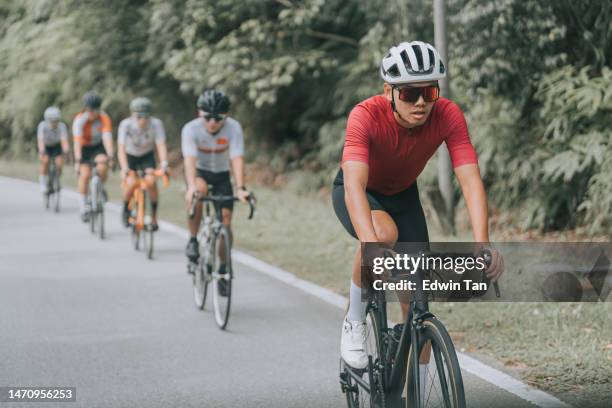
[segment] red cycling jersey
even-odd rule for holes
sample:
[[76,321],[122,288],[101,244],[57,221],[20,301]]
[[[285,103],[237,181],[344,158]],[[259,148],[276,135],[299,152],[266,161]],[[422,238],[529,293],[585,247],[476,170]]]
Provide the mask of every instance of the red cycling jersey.
[[348,118],[342,161],[358,161],[369,164],[368,189],[385,195],[391,195],[401,192],[413,184],[441,143],[446,142],[451,158],[453,167],[477,163],[477,155],[470,140],[466,122],[462,111],[455,103],[442,97],[436,101],[426,122],[422,125],[410,129],[400,126],[395,119],[390,103],[383,95],[377,95],[365,100],[354,107]]

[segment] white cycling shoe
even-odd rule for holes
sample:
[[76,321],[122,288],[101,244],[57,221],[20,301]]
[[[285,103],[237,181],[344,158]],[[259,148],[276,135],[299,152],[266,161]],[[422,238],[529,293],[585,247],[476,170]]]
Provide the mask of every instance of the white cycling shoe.
[[341,356],[345,363],[355,369],[363,369],[367,367],[368,363],[368,358],[365,349],[365,336],[366,326],[365,322],[357,321],[349,321],[345,318],[343,322],[341,341]]

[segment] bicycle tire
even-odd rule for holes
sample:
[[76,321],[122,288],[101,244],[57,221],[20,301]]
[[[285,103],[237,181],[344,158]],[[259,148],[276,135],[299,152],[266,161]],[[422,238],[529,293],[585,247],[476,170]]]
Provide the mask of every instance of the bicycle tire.
[[97,206],[98,230],[98,235],[100,239],[105,239],[104,211],[104,202],[103,187],[102,183],[98,180],[97,187]]
[[208,234],[202,234],[200,241],[200,256],[194,272],[193,280],[194,302],[196,306],[199,310],[204,310],[207,296],[207,292],[208,286],[212,278],[212,247],[211,243],[208,239]]
[[149,212],[148,221],[146,215],[145,218],[146,223],[143,233],[145,237],[145,241],[146,243],[145,248],[145,252],[147,259],[151,260],[153,259],[154,237],[154,232],[151,226],[151,220],[152,208],[148,193],[145,190],[143,193],[143,197],[145,204],[145,211]]
[[54,204],[53,206],[55,213],[59,213],[60,211],[60,195],[59,180],[57,180],[56,187],[54,194]]
[[[370,393],[365,392],[351,376],[347,373],[344,378],[348,385],[343,388],[348,408],[371,408],[379,406],[382,395],[381,390],[378,383],[370,384]],[[365,346],[365,350],[368,355],[372,357],[372,361],[376,366],[382,355],[380,333],[380,324],[378,314],[369,304],[366,313]],[[362,378],[368,383],[368,370],[364,369]],[[346,369],[344,361],[341,358],[341,373]],[[379,379],[375,378],[376,382]]]
[[42,195],[44,195],[44,203],[45,209],[50,210],[52,202],[51,197],[53,191],[53,180],[55,173],[55,168],[53,163],[51,159],[48,169],[46,187],[46,192]]
[[59,214],[60,206],[60,192],[61,188],[60,184],[59,175],[57,171],[57,169],[55,169],[53,173],[52,186],[53,186],[52,191],[53,191],[52,206],[55,212]]
[[456,353],[451,337],[442,322],[433,316],[422,321],[422,328],[420,332],[421,338],[418,351],[419,355],[427,342],[431,342],[431,355],[427,370],[427,381],[425,391],[421,398],[421,404],[417,404],[410,396],[413,392],[414,387],[413,372],[413,357],[414,347],[410,347],[408,358],[408,369],[406,379],[406,388],[408,396],[406,403],[406,408],[431,408],[435,407],[466,408],[465,395],[461,372]]
[[139,250],[140,240],[140,233],[137,229],[135,225],[132,225],[131,228],[131,232],[132,242],[134,249],[134,250],[138,251]]
[[[213,236],[211,248],[213,252],[212,258],[213,274],[212,284],[213,296],[212,295],[215,320],[218,326],[221,330],[225,329],[228,323],[231,305],[232,283],[233,273],[231,259],[231,251],[229,230],[225,226],[221,226],[217,234]],[[224,242],[224,253],[225,257],[226,273],[222,275],[217,273],[221,264],[221,258],[218,253],[217,246],[220,242]],[[223,296],[220,288],[221,280],[225,280],[225,295]]]
[[88,194],[89,212],[89,216],[90,230],[92,234],[96,234],[96,225],[97,207],[96,209],[97,201],[97,196],[96,198],[97,190],[97,179],[92,175],[89,185]]

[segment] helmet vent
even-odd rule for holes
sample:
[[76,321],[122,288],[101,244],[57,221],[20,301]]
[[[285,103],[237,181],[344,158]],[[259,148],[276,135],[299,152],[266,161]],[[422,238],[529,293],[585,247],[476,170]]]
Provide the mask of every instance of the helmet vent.
[[393,77],[399,77],[400,75],[399,69],[398,68],[395,64],[386,72]]
[[415,54],[417,61],[417,66],[415,70],[417,71],[421,71],[421,72],[425,70],[423,59],[423,54],[422,56],[421,48],[418,46],[413,46],[412,48]]

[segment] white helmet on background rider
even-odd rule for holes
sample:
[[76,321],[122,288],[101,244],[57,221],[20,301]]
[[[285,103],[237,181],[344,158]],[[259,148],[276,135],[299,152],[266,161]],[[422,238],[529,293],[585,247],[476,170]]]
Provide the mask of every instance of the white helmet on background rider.
[[61,118],[61,112],[59,108],[52,106],[45,109],[44,114],[44,119],[48,121],[59,121]]
[[383,80],[391,85],[405,84],[406,83],[428,81],[436,81],[446,76],[446,68],[437,50],[430,44],[419,41],[403,42],[390,48],[388,52],[383,58],[380,65],[380,74]]

